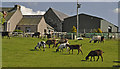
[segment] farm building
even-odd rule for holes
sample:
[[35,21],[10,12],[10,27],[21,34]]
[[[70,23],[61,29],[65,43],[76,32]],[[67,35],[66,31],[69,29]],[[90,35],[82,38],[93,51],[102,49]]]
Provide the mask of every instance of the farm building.
[[[3,25],[3,31],[7,31],[12,32],[17,29],[21,30],[26,33],[29,32],[41,32],[41,34],[45,34],[45,32],[49,33],[54,31],[57,32],[71,32],[73,26],[77,27],[76,26],[76,15],[74,16],[69,16],[63,13],[52,8],[49,8],[44,15],[22,15],[21,10],[20,11],[21,7],[18,5],[13,6],[15,7],[9,7],[7,8],[3,7],[1,11],[2,12],[5,14],[5,20],[6,20],[4,24]],[[107,21],[102,18],[100,18],[98,17],[85,14],[79,14],[79,33],[84,33],[93,32],[99,28],[103,31],[101,32],[118,32],[118,27]]]
[[3,12],[4,16],[5,16],[5,20],[6,20],[4,24],[1,26],[3,26],[2,31],[6,31],[13,32],[15,30],[16,26],[23,17],[21,12],[20,9],[21,7],[18,5],[13,6],[15,7],[10,7],[6,8],[8,7],[4,8],[6,7],[2,8],[0,9],[2,9],[1,12]]
[[[85,14],[81,13],[83,14],[79,14],[79,33],[88,33],[95,32],[95,31],[99,29],[97,28],[100,28],[102,32],[118,32],[118,27],[107,21],[102,18],[100,18],[98,17]],[[63,26],[63,32],[71,32],[73,26],[75,26],[77,29],[77,21],[76,23],[77,19],[77,16],[75,15],[76,16],[72,16],[64,19]]]
[[5,20],[6,20],[2,26],[2,31],[8,31],[12,33],[13,31],[17,29],[21,30],[26,33],[29,32],[33,32],[31,33],[36,32],[40,32],[42,34],[46,33],[44,32],[49,33],[54,32],[54,28],[50,26],[50,25],[46,23],[44,19],[44,15],[22,15],[22,13],[20,9],[21,9],[21,6],[17,5],[13,6],[15,7],[7,7],[9,8],[5,7],[0,8],[1,9],[0,13],[1,11],[4,15],[5,16]]
[[64,20],[64,18],[70,17],[69,16],[63,13],[56,10],[52,8],[49,8],[48,11],[46,11],[45,15],[44,15],[46,23],[53,27],[55,31],[60,32],[62,32],[62,24]]
[[47,24],[46,23],[44,19],[44,16],[42,15],[23,15],[23,18],[22,19],[18,24],[16,28],[17,29],[21,30],[26,33],[31,32],[39,32],[43,34],[45,34],[45,32],[48,33],[46,32],[54,31],[54,28],[53,28]]

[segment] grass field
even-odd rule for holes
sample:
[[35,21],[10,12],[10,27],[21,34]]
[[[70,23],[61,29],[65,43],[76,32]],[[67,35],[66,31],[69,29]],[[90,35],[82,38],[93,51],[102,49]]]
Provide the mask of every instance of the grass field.
[[[118,40],[106,40],[105,43],[89,43],[89,39],[79,40],[69,40],[69,43],[72,44],[83,44],[82,48],[83,54],[82,56],[81,52],[78,56],[77,53],[77,49],[76,51],[75,49],[73,54],[69,54],[69,52],[66,52],[66,49],[64,49],[64,52],[55,52],[56,48],[49,48],[51,49],[47,48],[46,47],[46,51],[44,52],[41,50],[37,51],[33,51],[34,47],[36,46],[37,42],[42,40],[43,39],[33,38],[25,38],[15,37],[10,38],[12,39],[8,39],[6,38],[2,39],[2,66],[5,67],[111,67],[118,64],[113,61],[118,61]],[[100,58],[98,62],[94,61],[83,61],[81,60],[85,60],[86,55],[92,50],[97,50],[95,49],[100,49],[104,51],[103,57],[104,59],[103,63]],[[46,46],[48,47],[48,45]],[[97,60],[97,57],[96,58]]]

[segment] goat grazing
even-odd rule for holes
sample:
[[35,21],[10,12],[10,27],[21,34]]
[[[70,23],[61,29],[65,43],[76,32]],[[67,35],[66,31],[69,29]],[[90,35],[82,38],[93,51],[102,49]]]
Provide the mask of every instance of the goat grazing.
[[32,38],[35,36],[39,38],[40,34],[40,32],[35,32],[32,36]]
[[0,32],[2,34],[2,38],[4,38],[4,36],[7,36],[10,40],[10,36],[9,33],[11,32]]
[[46,48],[45,43],[45,41],[40,41],[42,42],[38,42],[35,48],[35,50],[36,50],[38,46],[41,51],[40,47],[43,46],[43,51],[45,51],[45,46]]
[[101,50],[93,50],[95,51],[90,51],[90,53],[86,56],[86,60],[88,60],[91,55],[91,57],[90,61],[92,61],[92,56],[94,58],[94,62],[95,60],[95,56],[98,56],[98,59],[96,61],[98,61],[100,55],[103,62],[103,58],[102,54],[105,53]]
[[68,51],[68,49],[66,45],[66,44],[70,44],[68,43],[62,43],[64,44],[60,44],[60,45],[56,50],[56,52],[58,52],[60,48],[60,53],[62,49],[63,52],[63,48],[67,48]]
[[57,42],[59,43],[56,43],[56,48],[58,44],[60,44],[67,43],[68,41],[68,39],[61,39]]
[[47,44],[49,45],[49,49],[51,44],[53,44],[53,48],[56,47],[56,40],[54,39],[52,40],[47,40],[46,43]]
[[78,50],[78,54],[77,54],[78,56],[80,50],[83,56],[83,53],[81,49],[82,44],[80,45],[72,45],[66,44],[66,46],[70,48],[69,51],[69,55],[70,53],[71,48],[72,50],[72,55],[73,53],[73,49],[77,49]]
[[91,43],[94,39],[94,43],[96,43],[98,40],[98,44],[100,42],[104,42],[104,36],[93,36],[89,43]]

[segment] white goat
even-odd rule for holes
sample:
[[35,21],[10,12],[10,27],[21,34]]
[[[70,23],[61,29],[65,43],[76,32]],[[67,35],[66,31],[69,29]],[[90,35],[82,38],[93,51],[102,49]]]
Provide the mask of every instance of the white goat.
[[63,52],[63,48],[67,48],[67,52],[68,51],[68,47],[65,45],[70,43],[62,43],[64,44],[60,44],[60,45],[56,50],[56,52],[59,51],[59,48],[61,53],[61,49]]

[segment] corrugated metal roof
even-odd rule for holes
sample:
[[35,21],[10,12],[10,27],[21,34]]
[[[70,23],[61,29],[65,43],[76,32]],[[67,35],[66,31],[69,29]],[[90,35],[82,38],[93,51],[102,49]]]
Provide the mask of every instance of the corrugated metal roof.
[[41,15],[24,15],[22,19],[19,23],[18,25],[38,25],[40,22],[43,16]]

